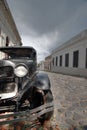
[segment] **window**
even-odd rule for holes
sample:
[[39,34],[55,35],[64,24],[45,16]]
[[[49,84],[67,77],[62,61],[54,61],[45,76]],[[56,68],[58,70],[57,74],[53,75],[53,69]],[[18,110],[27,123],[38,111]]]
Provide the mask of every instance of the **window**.
[[87,47],[86,49],[86,69],[87,67]]
[[58,63],[58,57],[56,57],[56,67]]
[[62,66],[62,54],[60,57],[60,66]]
[[73,67],[78,67],[79,55],[79,51],[74,51],[73,54]]
[[7,35],[6,40],[6,46],[9,46],[9,37]]
[[1,27],[0,29],[0,36],[1,34]]
[[52,63],[53,61],[53,67],[54,65],[54,57],[53,59]]
[[65,54],[65,67],[68,67],[69,65],[69,53]]

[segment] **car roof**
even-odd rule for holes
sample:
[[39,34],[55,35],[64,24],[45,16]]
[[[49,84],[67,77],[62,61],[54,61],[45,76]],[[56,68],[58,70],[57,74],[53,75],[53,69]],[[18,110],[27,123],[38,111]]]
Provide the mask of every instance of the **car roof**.
[[30,56],[30,54],[32,54],[36,55],[36,51],[33,47],[25,46],[17,46],[19,47],[15,46],[11,46],[9,47],[0,47],[0,51],[1,51],[8,54],[8,55],[13,56]]

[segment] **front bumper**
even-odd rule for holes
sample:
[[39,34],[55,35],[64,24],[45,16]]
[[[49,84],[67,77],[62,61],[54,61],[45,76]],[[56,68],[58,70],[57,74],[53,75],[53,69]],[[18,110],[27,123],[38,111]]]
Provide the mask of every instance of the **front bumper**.
[[11,124],[16,122],[25,121],[29,121],[30,122],[36,120],[42,115],[51,111],[54,111],[54,103],[52,102],[50,103],[49,103],[42,105],[39,107],[35,108],[31,110],[29,110],[29,109],[25,111],[14,112],[10,113],[12,112],[8,113],[0,114],[0,120],[1,118],[0,122],[0,125],[7,124]]
[[3,100],[0,100],[0,113],[7,112],[14,112],[16,110],[17,102],[12,99],[7,99]]

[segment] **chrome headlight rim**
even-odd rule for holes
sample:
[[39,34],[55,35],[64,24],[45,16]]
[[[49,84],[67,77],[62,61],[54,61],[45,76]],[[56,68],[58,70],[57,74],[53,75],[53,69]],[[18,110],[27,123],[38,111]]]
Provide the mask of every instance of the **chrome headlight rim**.
[[28,67],[24,64],[19,64],[17,65],[16,65],[14,69],[14,73],[16,76],[22,78],[20,77],[25,77],[28,73]]

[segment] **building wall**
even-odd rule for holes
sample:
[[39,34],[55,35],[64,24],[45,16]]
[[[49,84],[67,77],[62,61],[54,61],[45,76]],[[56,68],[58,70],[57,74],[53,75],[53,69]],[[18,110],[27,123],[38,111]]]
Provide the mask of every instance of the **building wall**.
[[[56,52],[55,49],[52,54],[52,64],[51,62],[52,69],[51,69],[52,71],[61,73],[66,74],[81,76],[83,76],[87,77],[87,73],[86,62],[86,56],[87,40],[87,30],[86,30],[82,32],[78,35],[70,40],[69,41],[58,48],[57,48]],[[74,55],[73,53],[78,50],[79,51],[78,58],[78,65],[77,67],[73,67],[73,55]],[[68,52],[69,56],[69,64],[67,65],[70,65],[66,67],[65,64],[65,56]],[[60,55],[62,55],[62,66],[60,66]],[[56,61],[56,57],[58,57],[58,60],[56,64]],[[53,63],[53,58],[54,60],[54,66]]]
[[50,55],[46,57],[44,63],[44,70],[49,71],[51,70],[51,55]]
[[6,44],[6,37],[10,38],[9,39],[9,46],[20,46],[21,40],[21,38],[20,37],[17,29],[12,16],[7,3],[6,0],[2,0],[1,2],[0,0],[0,46],[5,46]]
[[41,61],[39,64],[38,70],[43,71],[44,71],[44,61]]

